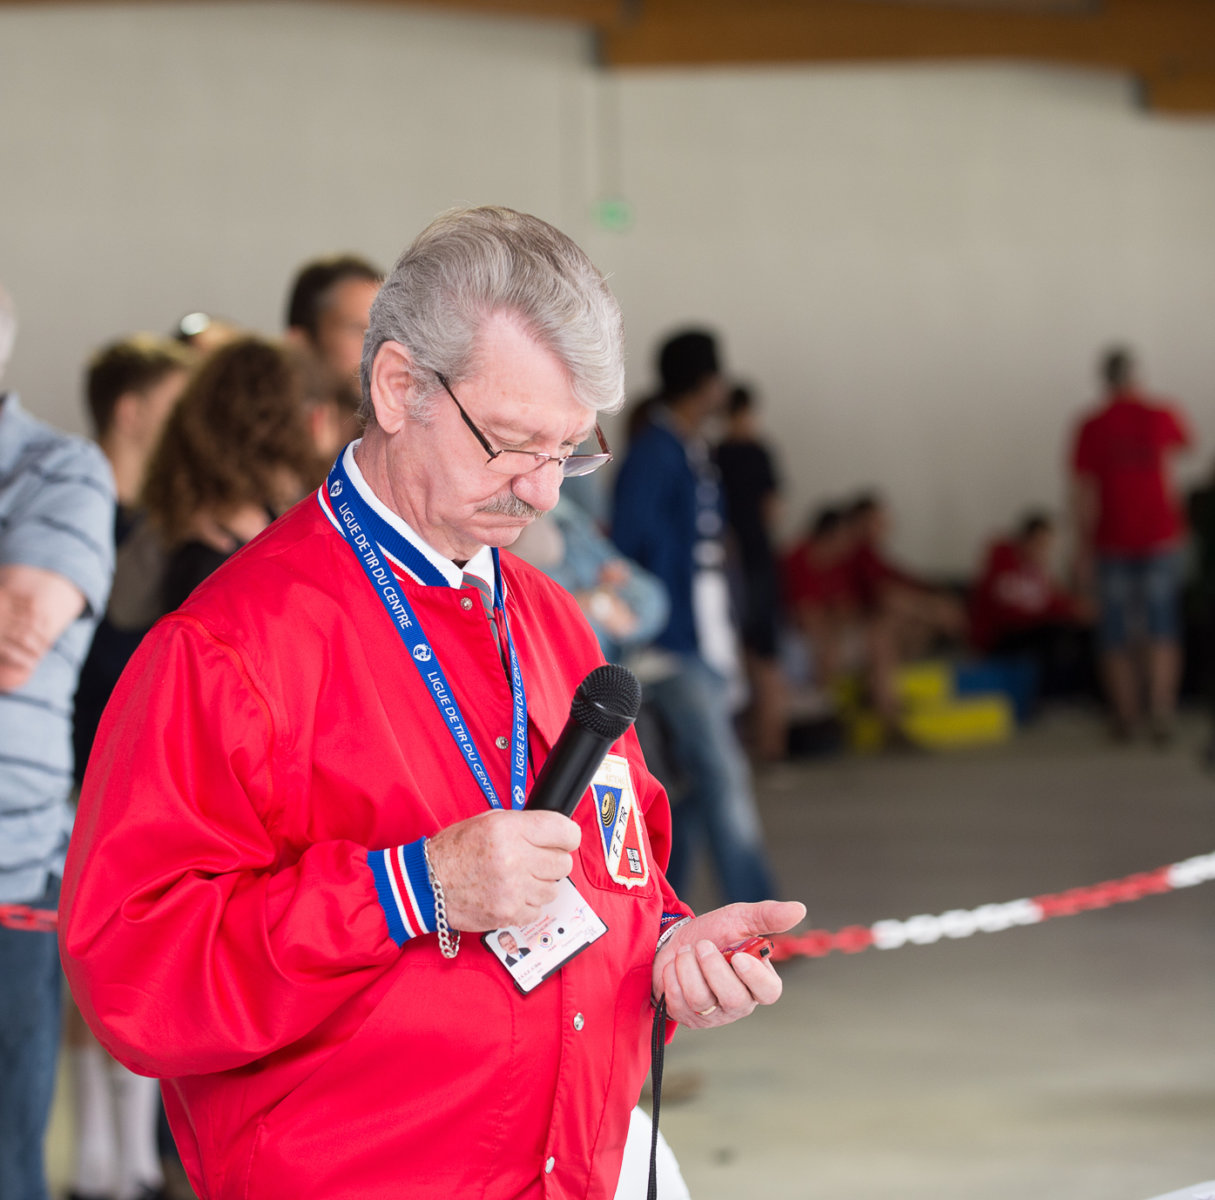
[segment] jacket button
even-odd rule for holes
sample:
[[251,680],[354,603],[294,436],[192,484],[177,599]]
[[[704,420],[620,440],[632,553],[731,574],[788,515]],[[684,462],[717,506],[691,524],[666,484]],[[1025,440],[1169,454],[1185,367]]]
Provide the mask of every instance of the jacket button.
[[460,602],[463,610],[468,611],[472,609],[472,600],[467,597],[463,597]]
[[573,1019],[573,1026],[576,1031],[581,1031],[585,1024],[583,1015],[580,1013],[576,1013]]
[[555,1158],[550,1156],[545,1163],[545,1174],[551,1174],[555,1166]]
[[499,735],[494,742],[498,749],[503,750],[507,749],[508,745],[508,740],[506,736]]

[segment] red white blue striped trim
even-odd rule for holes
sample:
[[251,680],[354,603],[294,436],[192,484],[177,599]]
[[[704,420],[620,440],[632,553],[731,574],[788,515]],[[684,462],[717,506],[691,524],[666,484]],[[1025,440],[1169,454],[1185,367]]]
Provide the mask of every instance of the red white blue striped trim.
[[373,874],[378,898],[385,913],[390,935],[398,945],[435,930],[434,896],[425,859],[423,838],[413,843],[370,852],[368,862]]

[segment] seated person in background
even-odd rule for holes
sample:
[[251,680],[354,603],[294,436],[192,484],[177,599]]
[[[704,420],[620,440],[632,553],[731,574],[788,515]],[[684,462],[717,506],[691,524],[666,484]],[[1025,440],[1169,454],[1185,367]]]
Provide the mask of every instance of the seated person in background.
[[308,361],[297,353],[252,336],[227,344],[202,363],[184,392],[150,464],[142,498],[151,523],[170,552],[159,601],[162,613],[176,609],[195,587],[236,550],[261,532],[278,514],[323,479],[325,467],[309,434],[308,408],[321,393]]
[[956,641],[964,636],[966,627],[965,605],[946,590],[908,572],[895,564],[886,554],[885,545],[890,526],[889,511],[883,499],[874,493],[864,493],[853,501],[846,514],[853,544],[847,566],[853,592],[864,611],[887,621],[899,655],[906,660],[926,653],[941,639]]
[[1030,658],[1038,669],[1039,694],[1050,697],[1079,690],[1085,685],[1087,655],[1085,627],[1092,623],[1091,607],[1064,591],[1052,574],[1051,561],[1055,540],[1055,523],[1043,513],[1028,514],[1012,537],[999,538],[989,546],[982,572],[972,594],[970,610],[970,638],[976,649],[996,657]]
[[822,508],[814,520],[810,535],[792,549],[784,559],[785,601],[794,627],[802,632],[807,641],[816,685],[831,692],[852,673],[860,677],[870,703],[881,720],[890,744],[902,744],[894,674],[899,660],[894,634],[895,626],[879,604],[867,602],[867,594],[860,590],[854,566],[856,559],[856,528],[840,508]]
[[839,509],[825,506],[814,517],[809,532],[786,553],[782,565],[785,605],[794,627],[804,634],[810,643],[816,682],[827,688],[844,673],[849,633],[857,628],[858,615],[856,599],[846,567],[851,547],[847,526]]

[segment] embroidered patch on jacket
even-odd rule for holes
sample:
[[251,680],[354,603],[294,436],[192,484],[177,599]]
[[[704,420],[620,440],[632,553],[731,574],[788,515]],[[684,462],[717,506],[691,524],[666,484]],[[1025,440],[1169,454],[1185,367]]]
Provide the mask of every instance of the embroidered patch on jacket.
[[639,808],[627,760],[618,755],[607,755],[590,786],[596,804],[598,828],[602,837],[608,873],[614,881],[629,888],[647,884],[649,877],[649,866],[640,819]]

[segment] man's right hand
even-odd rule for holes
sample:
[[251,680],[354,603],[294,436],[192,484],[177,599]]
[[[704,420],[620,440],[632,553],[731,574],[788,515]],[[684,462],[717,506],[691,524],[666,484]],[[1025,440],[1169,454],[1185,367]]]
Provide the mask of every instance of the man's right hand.
[[545,907],[556,899],[559,882],[570,874],[582,829],[572,820],[557,812],[492,810],[447,827],[428,839],[427,848],[433,870],[443,890],[448,922],[453,929],[473,933],[510,926],[520,926],[540,916]]

